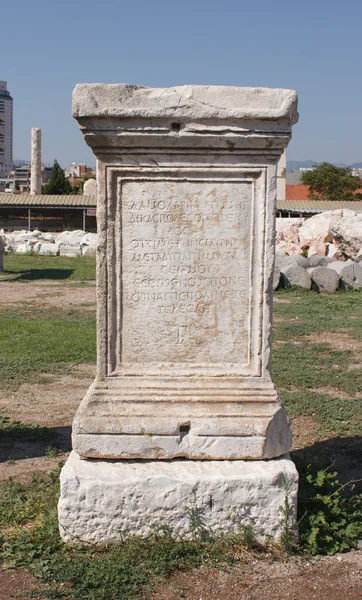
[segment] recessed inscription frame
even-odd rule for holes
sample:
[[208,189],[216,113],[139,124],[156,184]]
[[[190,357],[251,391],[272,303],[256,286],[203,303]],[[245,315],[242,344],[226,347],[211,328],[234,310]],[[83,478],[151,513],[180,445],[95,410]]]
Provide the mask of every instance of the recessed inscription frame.
[[[268,283],[265,277],[266,221],[268,191],[267,186],[267,167],[205,168],[135,168],[115,166],[105,168],[107,183],[107,208],[103,215],[106,226],[107,241],[106,245],[107,267],[103,272],[108,284],[100,287],[107,292],[103,300],[109,304],[104,312],[109,316],[107,326],[100,335],[107,335],[106,343],[102,344],[103,349],[107,351],[107,376],[162,375],[172,367],[172,374],[182,376],[200,375],[261,377],[263,369],[263,337],[260,333],[263,329],[263,303],[264,295],[261,291]],[[240,274],[248,279],[247,310],[246,355],[243,362],[236,356],[234,361],[219,360],[220,365],[207,360],[203,361],[184,362],[181,360],[161,361],[157,359],[144,361],[135,355],[135,362],[124,361],[124,349],[123,335],[127,313],[125,306],[126,289],[123,276],[126,260],[124,242],[126,224],[124,195],[123,191],[128,184],[140,187],[144,184],[169,186],[173,184],[177,197],[179,185],[200,186],[214,186],[217,190],[224,189],[226,196],[229,188],[250,187],[250,206],[246,206],[250,225],[247,264],[240,265]],[[142,230],[142,226],[135,224],[132,231]],[[216,226],[223,234],[223,227],[217,222]],[[189,222],[182,214],[186,229]],[[226,277],[221,277],[221,284],[225,284]],[[242,229],[242,223],[232,227]],[[232,240],[237,241],[237,230]],[[188,241],[193,238],[192,234],[187,237]],[[200,213],[205,207],[199,206]],[[175,236],[171,236],[170,243]]]

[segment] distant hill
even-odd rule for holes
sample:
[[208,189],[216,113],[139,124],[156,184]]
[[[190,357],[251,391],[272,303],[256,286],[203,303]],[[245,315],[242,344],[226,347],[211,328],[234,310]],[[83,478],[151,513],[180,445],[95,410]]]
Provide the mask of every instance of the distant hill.
[[[310,159],[303,161],[287,161],[287,166],[286,171],[289,172],[303,168],[310,168],[322,164],[323,160],[318,162]],[[346,165],[345,163],[331,163],[340,167],[344,167],[348,166],[355,169],[362,168],[362,162],[354,163],[350,165]]]

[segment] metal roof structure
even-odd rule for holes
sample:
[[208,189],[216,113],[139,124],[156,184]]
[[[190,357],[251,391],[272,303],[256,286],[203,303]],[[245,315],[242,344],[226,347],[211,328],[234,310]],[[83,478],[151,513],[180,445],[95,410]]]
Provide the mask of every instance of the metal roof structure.
[[[14,194],[8,193],[0,193],[0,206],[37,207],[59,208],[63,207],[74,208],[95,208],[97,204],[97,196],[75,195],[31,195],[27,193]],[[332,210],[349,209],[358,212],[362,212],[362,201],[326,201],[304,200],[277,200],[277,210],[288,211],[298,213],[307,213],[314,214]]]
[[87,208],[96,207],[97,201],[97,196],[79,195],[47,195],[43,194],[39,195],[33,195],[26,193],[15,194],[9,193],[0,193],[0,206],[23,207],[42,207],[55,208],[59,207],[78,208]]
[[277,210],[281,210],[300,213],[309,213],[314,214],[333,210],[348,209],[357,212],[362,212],[362,201],[334,201],[300,200],[277,200]]

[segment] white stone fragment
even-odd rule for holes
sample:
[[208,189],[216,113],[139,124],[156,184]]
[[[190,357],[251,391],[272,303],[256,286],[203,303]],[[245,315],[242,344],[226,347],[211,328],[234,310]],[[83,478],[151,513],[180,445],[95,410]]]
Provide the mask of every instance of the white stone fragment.
[[30,195],[37,195],[41,194],[42,181],[41,174],[41,128],[32,128],[31,133],[31,172]]
[[316,288],[320,292],[326,291],[327,292],[334,292],[338,289],[339,285],[339,276],[336,271],[331,268],[326,267],[322,266],[318,266],[308,269],[312,279],[312,287]]
[[197,511],[204,531],[217,535],[237,532],[241,524],[250,524],[261,542],[268,536],[279,540],[282,532],[282,519],[281,508],[284,504],[287,484],[289,488],[288,496],[291,509],[291,522],[295,528],[298,478],[297,470],[288,455],[268,461],[166,461],[160,462],[83,460],[73,451],[61,473],[61,495],[58,507],[61,537],[68,543],[89,542],[102,545],[120,543],[123,536],[133,535],[143,537],[150,535],[164,525],[180,537],[193,537],[190,521],[190,513]]
[[45,256],[57,256],[59,253],[59,245],[54,243],[42,243],[40,248],[39,250],[39,254]]
[[357,256],[359,250],[362,244],[362,214],[351,211],[348,212],[353,214],[347,214],[347,210],[343,212],[343,218],[336,220],[332,223],[331,231],[334,239],[334,243],[337,244],[341,252],[346,256],[353,259]]
[[96,247],[92,246],[82,246],[81,251],[83,256],[91,257],[95,257],[96,255]]
[[59,256],[77,257],[81,255],[81,249],[80,245],[66,245],[60,244],[59,249]]
[[26,243],[21,243],[17,245],[15,251],[16,254],[21,254],[23,255],[31,253],[32,249],[32,246]]
[[84,184],[83,191],[83,195],[88,196],[97,196],[97,183],[95,179],[88,179]]
[[354,263],[351,261],[344,262],[340,261],[334,261],[329,264],[327,268],[333,269],[338,275],[340,279],[340,285],[342,289],[350,287],[354,287],[355,278]]
[[138,85],[93,83],[94,84],[77,84],[73,92],[73,114],[74,118],[91,117],[115,117],[122,118],[141,117],[145,119],[169,118],[206,119],[268,119],[272,120],[287,119],[291,125],[297,122],[298,118],[297,107],[297,95],[294,90],[273,88],[224,86],[198,85],[189,85],[167,88],[150,88]]
[[75,230],[73,231],[64,231],[57,235],[56,242],[59,244],[64,245],[68,245],[72,246],[80,244],[82,239],[84,236],[86,232],[82,230]]
[[357,263],[362,262],[362,247],[361,247],[356,256],[355,262]]
[[311,287],[311,277],[307,270],[302,267],[298,266],[292,266],[292,265],[282,270],[282,274],[284,285],[284,287],[289,287],[296,286],[304,288],[309,290]]
[[326,256],[322,256],[314,255],[309,257],[308,256],[308,261],[311,268],[320,266],[325,267],[329,266],[330,263],[334,261],[334,259],[330,257]]
[[97,246],[97,234],[95,233],[88,232],[81,238],[80,243],[81,246],[88,246],[96,248]]

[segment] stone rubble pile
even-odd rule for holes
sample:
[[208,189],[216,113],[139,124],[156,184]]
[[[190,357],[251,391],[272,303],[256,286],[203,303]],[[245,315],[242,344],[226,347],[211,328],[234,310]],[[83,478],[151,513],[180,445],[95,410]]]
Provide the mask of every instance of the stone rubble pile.
[[362,288],[362,214],[346,209],[322,212],[310,218],[276,218],[276,259],[273,288],[297,286],[307,289],[314,289],[331,292],[341,289],[353,288],[358,289]]
[[97,243],[97,233],[87,233],[82,230],[66,231],[59,233],[47,233],[36,230],[29,232],[24,230],[7,233],[0,232],[1,237],[5,240],[5,253],[13,252],[17,254],[23,254],[36,253],[41,255],[77,257],[78,256],[95,256]]
[[283,251],[277,249],[273,282],[273,289],[284,288],[289,288],[293,286],[301,287],[308,290],[313,289],[323,292],[334,292],[338,289],[362,289],[362,254],[360,251],[356,260],[339,261],[334,258],[314,255],[310,257],[306,258],[300,255],[287,256]]
[[306,252],[308,257],[319,256],[333,258],[337,260],[356,259],[358,254],[362,260],[361,250],[362,246],[362,213],[347,209],[327,211],[308,218],[276,218],[276,244],[277,250],[283,251],[288,255],[299,255]]

